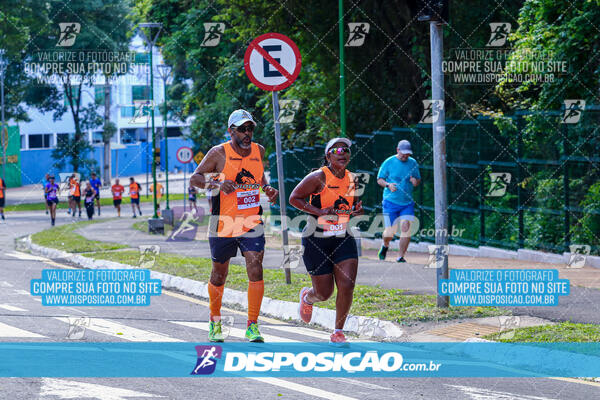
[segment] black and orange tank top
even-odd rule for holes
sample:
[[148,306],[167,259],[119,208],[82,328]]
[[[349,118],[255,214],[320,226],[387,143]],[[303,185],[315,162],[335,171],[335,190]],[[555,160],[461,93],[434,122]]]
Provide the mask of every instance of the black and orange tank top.
[[236,189],[231,194],[225,194],[222,190],[211,198],[211,215],[219,216],[218,221],[217,232],[219,237],[234,237],[242,235],[261,223],[262,208],[260,204],[260,186],[264,172],[264,168],[258,144],[252,142],[250,154],[244,157],[236,152],[230,142],[222,144],[226,158],[224,167],[218,177],[218,181],[229,180],[233,181]]
[[325,209],[333,206],[335,214],[338,215],[338,220],[334,223],[328,221],[323,217],[319,217],[317,221],[317,228],[323,231],[323,236],[336,236],[346,234],[347,227],[354,204],[354,178],[353,174],[346,170],[343,178],[336,177],[327,166],[321,168],[325,175],[325,184],[321,192],[310,195],[310,204],[321,209]]

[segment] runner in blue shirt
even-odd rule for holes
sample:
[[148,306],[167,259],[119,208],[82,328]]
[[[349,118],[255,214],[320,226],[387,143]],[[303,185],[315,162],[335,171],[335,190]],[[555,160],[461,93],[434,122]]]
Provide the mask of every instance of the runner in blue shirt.
[[49,212],[49,207],[46,201],[47,200],[47,196],[45,190],[46,186],[49,182],[49,176],[51,176],[47,173],[46,173],[44,178],[42,181],[42,189],[44,196],[44,201],[46,209],[45,212],[47,216]]
[[45,188],[46,202],[48,207],[50,208],[51,224],[53,226],[55,225],[56,213],[56,208],[59,201],[58,197],[59,191],[59,185],[55,184],[54,176],[49,176],[49,183],[46,184]]
[[411,143],[407,140],[401,140],[397,147],[397,154],[386,159],[381,166],[378,175],[377,183],[384,188],[382,206],[385,219],[385,229],[383,235],[383,244],[378,254],[380,260],[385,260],[389,244],[397,232],[398,222],[402,220],[400,237],[398,262],[406,262],[404,256],[410,241],[410,226],[414,216],[413,188],[420,184],[421,178],[418,163],[411,157],[412,153]]
[[98,210],[98,215],[99,217],[101,212],[100,207],[100,188],[102,184],[100,179],[98,179],[96,175],[93,171],[91,174],[91,178],[89,182],[96,194],[95,193],[95,198]]

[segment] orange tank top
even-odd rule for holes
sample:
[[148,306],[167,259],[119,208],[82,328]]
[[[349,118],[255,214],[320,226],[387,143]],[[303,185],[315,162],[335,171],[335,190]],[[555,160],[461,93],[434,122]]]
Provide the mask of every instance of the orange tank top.
[[2,179],[0,177],[0,198],[4,198],[4,183]]
[[233,181],[236,188],[234,192],[226,195],[222,190],[211,198],[211,215],[219,216],[217,230],[218,237],[236,237],[242,235],[261,223],[262,208],[260,204],[260,186],[264,173],[264,169],[258,144],[252,142],[250,155],[244,157],[235,152],[230,141],[223,144],[226,159],[224,167],[219,176],[219,181],[228,180]]
[[310,204],[318,208],[325,209],[334,206],[334,213],[339,216],[337,222],[332,223],[322,216],[317,219],[318,228],[323,229],[323,236],[331,236],[344,235],[346,231],[354,203],[354,178],[353,174],[346,170],[343,178],[339,178],[334,175],[328,167],[322,167],[321,170],[325,175],[325,184],[321,192],[310,195]]

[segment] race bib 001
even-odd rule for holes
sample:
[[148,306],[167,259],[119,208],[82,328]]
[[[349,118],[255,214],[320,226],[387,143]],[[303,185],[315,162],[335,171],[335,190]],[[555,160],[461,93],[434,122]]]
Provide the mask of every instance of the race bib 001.
[[258,189],[254,190],[236,192],[237,196],[237,202],[239,210],[257,207],[260,205],[260,199],[259,190]]

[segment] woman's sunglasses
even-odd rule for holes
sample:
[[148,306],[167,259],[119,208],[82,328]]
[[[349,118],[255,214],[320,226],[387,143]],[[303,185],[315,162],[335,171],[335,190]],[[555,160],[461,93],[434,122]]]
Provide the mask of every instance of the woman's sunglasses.
[[328,151],[328,154],[332,154],[341,155],[341,154],[350,153],[350,148],[346,147],[337,147],[339,148],[334,148]]
[[253,132],[254,129],[254,125],[250,125],[246,126],[234,127],[234,129],[241,133],[249,132]]

